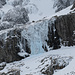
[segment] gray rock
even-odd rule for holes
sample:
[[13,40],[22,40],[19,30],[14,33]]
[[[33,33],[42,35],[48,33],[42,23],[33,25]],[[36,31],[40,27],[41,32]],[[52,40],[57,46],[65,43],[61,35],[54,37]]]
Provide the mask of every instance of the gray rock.
[[48,46],[51,47],[53,47],[53,49],[57,49],[60,48],[60,38],[58,34],[58,31],[56,30],[56,26],[52,21],[51,23],[51,19],[48,24],[49,24],[48,29],[48,40],[46,41]]
[[55,0],[54,3],[53,7],[55,7],[53,8],[57,7],[56,12],[57,12],[73,4],[75,0]]
[[6,4],[6,0],[0,0],[0,8],[4,5]]
[[4,21],[13,22],[15,24],[24,24],[28,22],[29,20],[28,14],[27,13],[25,9],[25,8],[18,6],[17,7],[13,7],[15,8],[10,10],[4,15],[3,20]]

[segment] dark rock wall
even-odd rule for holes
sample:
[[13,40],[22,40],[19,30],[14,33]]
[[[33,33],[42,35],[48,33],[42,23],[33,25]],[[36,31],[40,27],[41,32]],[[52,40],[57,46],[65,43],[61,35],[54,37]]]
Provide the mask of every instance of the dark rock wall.
[[[18,55],[18,52],[20,52],[20,47],[18,46],[19,45],[19,41],[20,41],[20,31],[19,30],[13,30],[7,33],[7,35],[6,34],[3,34],[3,37],[1,35],[0,38],[2,38],[2,39],[0,39],[0,62],[12,62],[13,61],[19,60],[23,58]],[[4,36],[6,36],[4,37]],[[3,38],[4,37],[4,38]],[[6,37],[6,38],[5,38]]]
[[52,22],[50,20],[49,22],[48,25],[49,23],[48,30],[48,36],[47,45],[50,47],[52,47],[52,49],[56,49],[60,48],[60,38],[56,29],[56,27],[54,23],[50,23]]
[[28,14],[25,8],[24,8],[20,6],[16,7],[15,7],[6,13],[3,18],[2,21],[8,21],[10,24],[12,22],[14,24],[26,24],[29,20]]
[[75,14],[73,13],[70,14],[61,16],[60,16],[56,19],[55,24],[58,34],[61,38],[62,40],[63,45],[65,42],[65,45],[71,46],[75,45],[74,42],[74,37],[73,37],[75,29]]

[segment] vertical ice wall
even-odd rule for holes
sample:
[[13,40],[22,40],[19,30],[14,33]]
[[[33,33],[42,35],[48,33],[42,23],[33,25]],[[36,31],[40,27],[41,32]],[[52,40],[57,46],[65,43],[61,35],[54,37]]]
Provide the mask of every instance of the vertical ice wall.
[[[31,54],[35,54],[39,53],[44,52],[44,49],[41,47],[47,45],[46,41],[44,41],[48,39],[47,35],[48,33],[48,20],[42,20],[44,21],[37,22],[27,28],[22,31],[21,36],[23,38],[27,40],[28,44],[28,46],[31,50]],[[23,41],[23,45],[25,48],[25,41]]]
[[[22,40],[21,38],[22,42],[22,44],[25,51],[27,51],[27,49],[30,48],[31,52],[31,54],[35,54],[50,50],[51,46],[53,50],[54,49],[58,48],[59,44],[60,44],[59,41],[59,37],[56,30],[54,23],[55,19],[55,17],[54,17],[50,19],[46,19],[44,20],[38,21],[25,28],[21,33]],[[28,48],[25,48],[27,47],[28,45]]]

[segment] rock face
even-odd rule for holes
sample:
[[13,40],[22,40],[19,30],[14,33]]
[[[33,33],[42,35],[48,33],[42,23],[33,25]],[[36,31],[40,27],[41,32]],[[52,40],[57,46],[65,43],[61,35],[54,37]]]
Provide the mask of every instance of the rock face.
[[18,53],[19,51],[20,53],[20,47],[18,46],[20,37],[20,35],[16,30],[12,30],[14,31],[11,31],[6,34],[2,34],[2,36],[0,36],[0,54],[1,52],[0,57],[0,62],[10,62],[22,59],[23,58],[19,56]]
[[75,41],[74,38],[75,40],[74,36],[75,32],[74,34],[75,28],[75,13],[71,13],[71,14],[61,16],[56,19],[55,24],[58,34],[61,38],[63,42],[63,44],[68,45],[66,46],[70,46],[75,45]]
[[47,44],[48,46],[54,48],[52,49],[56,49],[60,48],[60,38],[57,31],[55,24],[52,22],[47,23],[49,24],[48,29],[48,37]]
[[4,5],[6,4],[6,0],[0,0],[0,8]]
[[75,0],[54,0],[54,7],[53,5],[54,8],[57,7],[56,13],[57,12],[73,4]]
[[24,24],[29,21],[29,18],[27,13],[25,9],[25,8],[18,6],[16,7],[15,7],[6,13],[3,18],[3,21],[13,22],[15,24]]
[[13,28],[11,27],[15,26],[7,21],[4,21],[0,23],[0,31],[6,29]]

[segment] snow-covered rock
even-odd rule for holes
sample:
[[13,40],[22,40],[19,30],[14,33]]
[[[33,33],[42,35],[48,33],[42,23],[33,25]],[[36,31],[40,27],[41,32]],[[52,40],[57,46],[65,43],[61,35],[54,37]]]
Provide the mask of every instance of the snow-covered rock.
[[23,6],[28,5],[28,2],[29,4],[30,0],[23,0],[22,6],[23,4]]
[[57,12],[73,4],[75,0],[54,0],[54,4],[53,7],[56,8],[57,8],[56,11]]
[[0,30],[8,29],[13,27],[13,24],[11,24],[7,21],[4,21],[0,23]]
[[2,20],[3,21],[13,22],[15,24],[24,24],[29,21],[29,18],[27,13],[25,9],[25,8],[18,6],[16,7],[15,7],[7,12],[4,16]]
[[6,4],[6,0],[0,0],[0,8],[4,5]]
[[6,1],[8,5],[10,5],[14,6],[14,7],[18,5],[22,5],[23,0],[8,0]]
[[[28,11],[28,16],[29,16],[30,21],[33,21],[33,20],[35,21],[43,18],[43,17],[50,16],[56,13],[56,12],[61,10],[73,4],[73,3],[75,0],[6,0],[6,4],[3,6],[3,8],[0,9],[5,13],[9,11],[9,9],[12,9],[13,10],[13,7],[16,7],[16,6],[22,6],[22,7],[26,8],[27,11]],[[34,16],[35,15],[35,16]],[[34,17],[33,16],[34,16]]]

